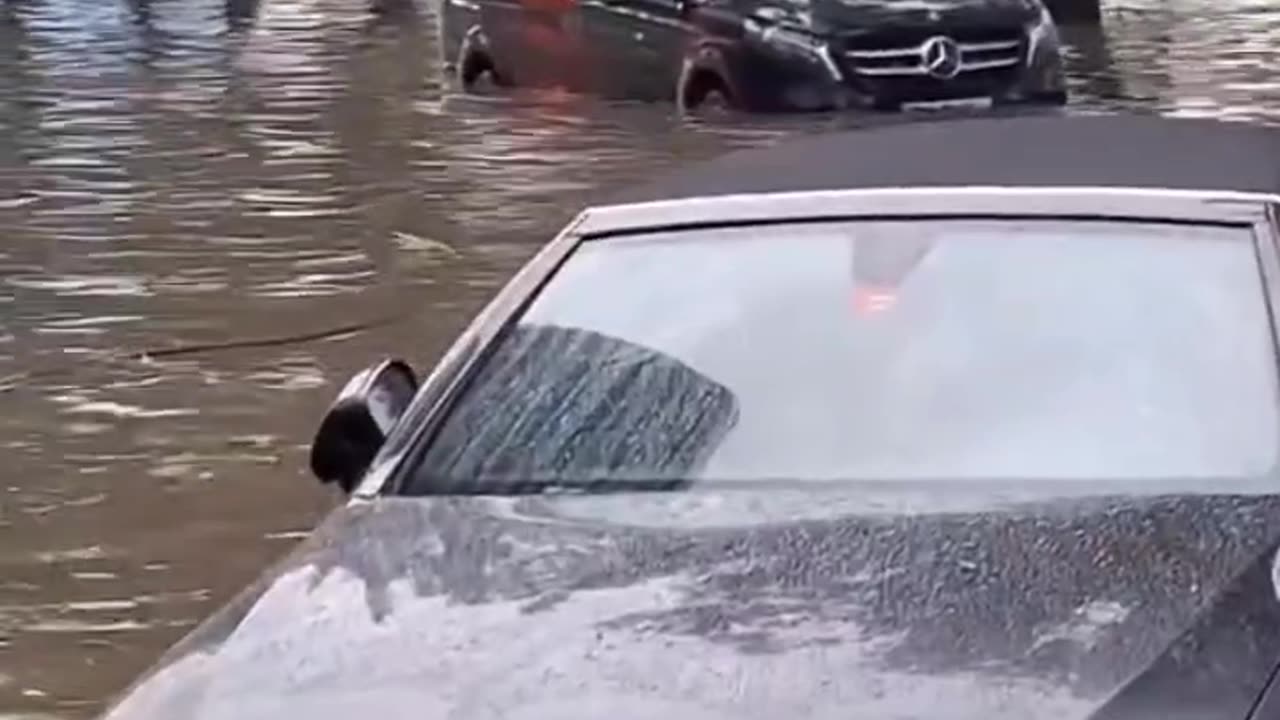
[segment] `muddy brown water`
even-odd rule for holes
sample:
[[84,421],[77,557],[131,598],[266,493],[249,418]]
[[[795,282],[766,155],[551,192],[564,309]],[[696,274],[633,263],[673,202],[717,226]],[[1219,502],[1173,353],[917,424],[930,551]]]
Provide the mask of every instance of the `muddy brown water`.
[[[336,500],[304,474],[306,442],[323,407],[346,376],[380,355],[399,354],[426,368],[507,276],[583,203],[626,182],[728,150],[863,122],[851,116],[732,119],[715,125],[677,122],[670,106],[605,104],[549,92],[464,97],[448,86],[439,68],[433,7],[391,0],[381,15],[352,0],[264,0],[254,17],[236,17],[251,0],[0,0],[0,658],[0,720],[87,717],[175,640],[296,541]],[[1280,121],[1280,6],[1269,0],[1132,0],[1107,4],[1105,32],[1071,31],[1074,105],[1083,110],[1123,107],[1264,122]],[[149,349],[320,332],[355,323],[372,323],[367,331],[293,343],[149,358]]]

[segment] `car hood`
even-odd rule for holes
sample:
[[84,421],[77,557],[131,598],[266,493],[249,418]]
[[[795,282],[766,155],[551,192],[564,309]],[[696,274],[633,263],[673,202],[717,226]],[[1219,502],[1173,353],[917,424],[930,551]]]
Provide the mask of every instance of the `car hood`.
[[1280,609],[1271,572],[1280,526],[1280,500],[1275,497],[1187,496],[1024,502],[925,513],[836,494],[728,491],[582,497],[389,499],[356,502],[333,515],[278,568],[177,646],[107,714],[114,720],[141,718],[233,720],[286,717],[407,719],[628,720],[912,719],[1243,718],[1265,685],[1280,651]]
[[894,37],[897,30],[926,30],[940,34],[971,28],[991,29],[995,27],[1016,28],[1035,18],[1039,12],[1022,0],[812,0],[798,4],[789,0],[755,0],[750,4],[756,8],[775,7],[790,13],[808,14],[814,30],[822,34],[856,36],[870,34]]

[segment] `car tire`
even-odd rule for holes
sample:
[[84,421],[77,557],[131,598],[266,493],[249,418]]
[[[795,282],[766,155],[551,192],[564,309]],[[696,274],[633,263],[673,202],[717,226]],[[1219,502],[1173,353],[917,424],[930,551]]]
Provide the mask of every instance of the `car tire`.
[[494,86],[501,87],[507,87],[511,84],[505,76],[498,70],[487,52],[468,42],[463,44],[460,50],[455,72],[460,86],[467,92],[477,88],[482,80],[487,77]]
[[677,94],[680,115],[707,119],[727,116],[739,109],[738,103],[728,89],[727,85],[717,74],[704,70],[686,70],[681,77]]

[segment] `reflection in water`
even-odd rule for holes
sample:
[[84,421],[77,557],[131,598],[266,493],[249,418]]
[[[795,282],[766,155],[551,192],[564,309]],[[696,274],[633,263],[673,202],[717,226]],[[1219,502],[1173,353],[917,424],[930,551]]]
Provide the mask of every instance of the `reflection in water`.
[[225,0],[225,12],[229,28],[236,30],[244,29],[252,24],[258,10],[259,0]]
[[[305,442],[335,386],[377,354],[405,354],[424,367],[507,275],[580,205],[622,183],[726,150],[864,121],[852,116],[740,119],[718,125],[673,122],[671,107],[600,103],[548,92],[463,97],[442,84],[433,2],[308,0],[3,0],[0,4],[0,308],[0,456],[7,470],[0,497],[0,712],[84,716],[310,526],[330,501],[303,473]],[[1117,106],[1280,120],[1280,88],[1271,77],[1280,49],[1280,10],[1270,1],[1126,0],[1108,5],[1106,37],[1073,32],[1072,82],[1083,106]],[[312,332],[392,313],[412,319],[314,342],[169,356],[133,355],[140,350]],[[37,371],[11,389],[6,377]]]
[[134,19],[137,24],[146,28],[151,25],[152,11],[152,0],[127,0],[127,3],[131,8],[134,14]]
[[1102,27],[1086,26],[1062,28],[1062,37],[1067,46],[1066,64],[1071,82],[1071,91],[1075,96],[1085,98],[1088,102],[1105,103],[1120,101],[1125,97],[1125,88],[1111,54],[1106,31]]

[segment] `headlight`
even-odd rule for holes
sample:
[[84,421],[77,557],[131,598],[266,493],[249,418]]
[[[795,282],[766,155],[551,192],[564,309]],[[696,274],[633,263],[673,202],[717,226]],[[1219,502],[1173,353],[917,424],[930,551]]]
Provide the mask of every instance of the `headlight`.
[[1028,24],[1027,29],[1029,45],[1027,60],[1028,64],[1034,63],[1040,52],[1045,51],[1057,53],[1059,49],[1060,41],[1056,23],[1045,5],[1039,0],[1032,0],[1038,16]]
[[744,22],[744,29],[749,38],[779,49],[799,51],[805,54],[822,53],[826,45],[823,40],[807,30],[810,24],[807,14],[794,12],[777,7],[766,6],[757,8]]
[[810,26],[808,14],[785,12],[777,8],[766,7],[758,9],[744,21],[744,31],[750,41],[764,45],[775,51],[783,52],[822,66],[833,80],[841,82],[842,74],[832,57],[825,39],[806,29]]

